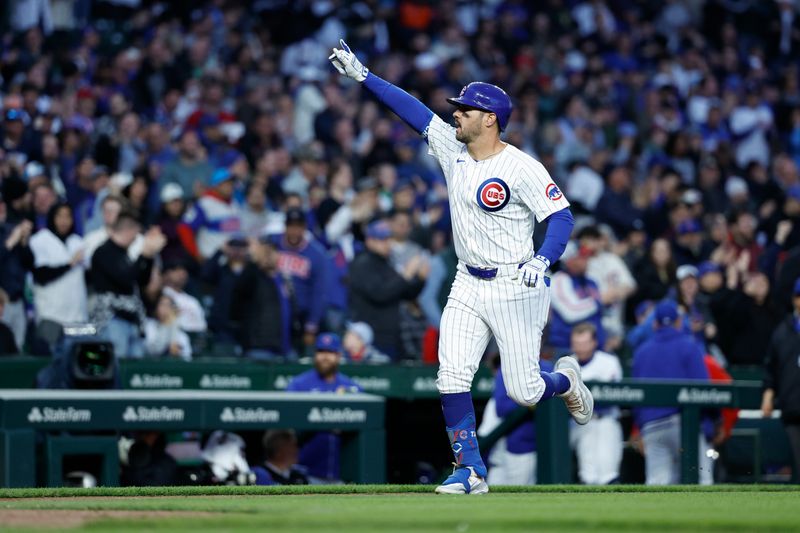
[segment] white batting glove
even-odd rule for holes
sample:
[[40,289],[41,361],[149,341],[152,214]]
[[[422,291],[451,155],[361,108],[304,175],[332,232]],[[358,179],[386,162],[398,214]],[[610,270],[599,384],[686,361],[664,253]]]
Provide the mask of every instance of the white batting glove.
[[539,282],[545,283],[545,279],[546,273],[550,266],[550,261],[545,257],[537,254],[532,260],[520,266],[519,271],[522,284],[529,287],[536,287]]
[[344,40],[340,39],[339,43],[342,49],[333,48],[332,53],[329,58],[334,67],[339,73],[359,82],[363,82],[366,78],[369,71],[356,57]]

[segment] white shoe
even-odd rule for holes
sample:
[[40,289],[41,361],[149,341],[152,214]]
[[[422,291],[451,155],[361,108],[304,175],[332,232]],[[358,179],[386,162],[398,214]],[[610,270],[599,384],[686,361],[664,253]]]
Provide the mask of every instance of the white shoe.
[[452,475],[447,478],[442,484],[435,489],[436,494],[485,494],[489,492],[489,487],[485,479],[477,475],[472,467],[464,466],[456,466]]
[[563,398],[569,411],[576,422],[581,425],[585,425],[592,419],[594,403],[591,393],[582,380],[580,366],[574,357],[568,356],[563,356],[555,363],[555,371],[563,374],[567,376],[570,382],[570,387],[567,392],[558,395]]

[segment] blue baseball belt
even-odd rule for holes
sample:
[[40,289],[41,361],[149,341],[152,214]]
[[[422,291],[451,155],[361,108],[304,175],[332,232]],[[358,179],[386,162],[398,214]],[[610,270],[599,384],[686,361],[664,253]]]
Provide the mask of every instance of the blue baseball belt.
[[[464,264],[465,268],[470,275],[486,280],[490,280],[496,278],[500,272],[500,267],[494,267],[490,268],[486,267],[476,267]],[[544,276],[545,284],[548,288],[550,285],[550,276]],[[520,263],[515,270],[516,272],[519,268],[526,263]],[[505,266],[506,270],[509,266]]]

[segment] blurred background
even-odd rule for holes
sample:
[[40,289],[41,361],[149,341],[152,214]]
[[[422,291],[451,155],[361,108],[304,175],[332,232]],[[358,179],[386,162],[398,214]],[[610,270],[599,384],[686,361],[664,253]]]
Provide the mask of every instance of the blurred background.
[[[117,359],[183,360],[238,357],[256,361],[308,363],[329,350],[345,375],[349,365],[435,365],[439,320],[456,268],[444,179],[422,139],[354,83],[339,76],[327,63],[330,50],[342,37],[373,72],[415,95],[450,123],[451,106],[444,100],[475,79],[498,84],[511,95],[515,108],[503,138],[541,161],[572,203],[577,250],[555,267],[551,328],[543,340],[544,359],[575,351],[570,334],[579,323],[594,323],[598,348],[619,357],[624,376],[631,375],[633,353],[653,336],[654,307],[664,299],[675,302],[681,321],[676,326],[733,379],[779,379],[780,348],[798,343],[800,252],[800,20],[793,0],[551,0],[421,1],[417,0],[305,1],[7,0],[0,9],[0,234],[5,245],[0,248],[0,352],[54,358],[63,348],[63,326],[90,321],[113,347]],[[768,382],[783,403],[784,423],[795,428],[800,421],[800,399],[787,393],[791,385]],[[418,466],[401,466],[393,479],[409,480]],[[784,408],[796,401],[796,420]],[[333,345],[321,333],[337,334]]]

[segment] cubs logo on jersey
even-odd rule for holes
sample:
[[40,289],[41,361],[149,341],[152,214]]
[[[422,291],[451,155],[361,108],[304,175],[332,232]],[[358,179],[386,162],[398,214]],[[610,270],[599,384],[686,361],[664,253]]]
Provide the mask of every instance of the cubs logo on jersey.
[[564,196],[560,190],[554,183],[549,183],[546,188],[546,194],[549,199],[554,202],[559,200]]
[[510,189],[506,183],[500,178],[490,178],[485,181],[478,187],[477,194],[477,204],[484,210],[490,212],[495,212],[500,210],[506,206],[510,200],[511,194]]

